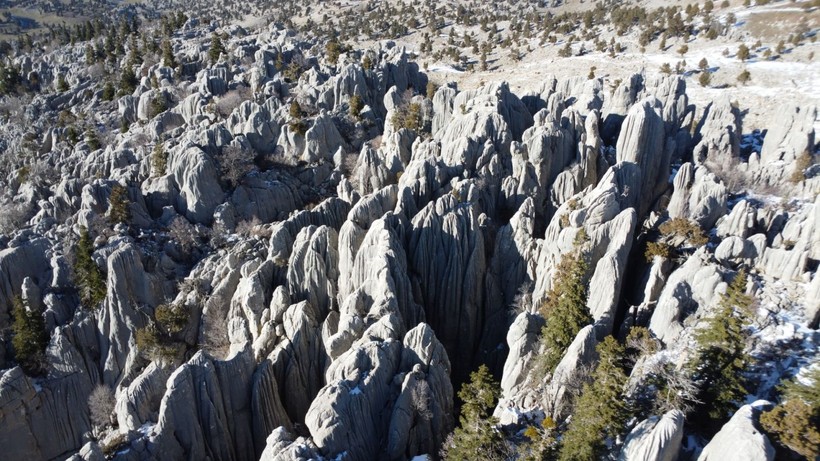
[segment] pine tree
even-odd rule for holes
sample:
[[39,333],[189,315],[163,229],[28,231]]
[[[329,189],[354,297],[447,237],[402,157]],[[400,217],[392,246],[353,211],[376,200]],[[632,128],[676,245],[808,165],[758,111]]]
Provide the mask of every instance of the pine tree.
[[591,324],[593,320],[586,307],[587,295],[587,288],[584,281],[588,266],[585,257],[579,249],[563,256],[557,268],[554,278],[554,284],[547,296],[547,301],[540,306],[540,310],[546,321],[541,337],[545,352],[542,358],[544,366],[547,372],[552,372],[555,368],[579,331],[585,326]]
[[490,374],[486,365],[481,365],[476,372],[471,373],[469,382],[463,384],[458,396],[463,402],[459,419],[460,427],[456,428],[453,434],[451,446],[445,447],[446,451],[445,460],[452,461],[470,459],[495,460],[504,460],[505,443],[503,437],[495,428],[497,421],[491,414],[499,395],[499,387]]
[[109,80],[104,84],[101,96],[103,100],[107,101],[111,101],[115,97],[116,91],[113,84]]
[[762,427],[776,442],[801,455],[808,459],[817,459],[820,454],[820,368],[814,368],[807,375],[803,381],[810,381],[809,385],[795,379],[788,381],[782,386],[783,394],[782,401],[776,407],[760,416],[760,423]]
[[292,119],[300,119],[302,114],[301,108],[300,105],[296,99],[294,99],[291,103],[289,107],[289,114]]
[[166,175],[168,154],[165,151],[161,143],[157,143],[152,153],[151,160],[152,168],[153,172],[153,176],[157,177]]
[[356,119],[359,119],[361,115],[361,111],[363,108],[363,104],[362,100],[358,95],[354,94],[350,99],[349,104],[349,109],[350,115]]
[[85,307],[93,311],[97,309],[98,304],[105,298],[106,292],[105,280],[101,271],[92,258],[93,252],[93,244],[90,236],[86,228],[82,227],[80,231],[80,238],[75,247],[75,252],[76,256],[74,266],[74,270],[75,282],[80,293],[80,297],[82,302]]
[[21,298],[15,297],[13,301],[12,310],[13,321],[12,326],[13,336],[12,343],[16,360],[26,374],[33,376],[41,374],[45,365],[45,350],[49,339],[46,331],[44,319],[41,313],[27,307]]
[[121,95],[125,95],[133,93],[136,87],[139,82],[131,66],[125,66],[121,74],[120,79],[120,83],[119,87]]
[[627,380],[624,363],[625,349],[611,336],[607,336],[596,348],[599,355],[599,360],[590,382],[584,385],[568,428],[563,437],[558,457],[558,461],[585,461],[601,459],[606,447],[606,438],[615,438],[621,432],[630,413],[623,394],[623,390]]
[[130,218],[129,200],[127,190],[122,186],[116,183],[112,188],[109,198],[108,217],[109,220],[112,225],[121,224],[127,224]]
[[177,64],[174,55],[172,46],[170,40],[164,39],[161,45],[163,67],[175,68]]
[[65,92],[69,90],[70,88],[63,74],[59,74],[58,76],[57,83],[57,91],[60,92]]
[[209,58],[212,64],[215,64],[219,61],[220,55],[226,51],[219,35],[215,32],[212,34],[209,52]]
[[707,320],[705,327],[696,332],[696,338],[699,350],[692,364],[694,379],[699,388],[698,399],[702,403],[696,410],[696,418],[700,419],[712,429],[717,429],[739,405],[747,394],[746,384],[742,374],[747,367],[748,358],[744,351],[749,334],[745,329],[753,302],[753,298],[745,294],[746,278],[745,270],[741,270],[735,276],[726,293],[722,295],[715,314]]

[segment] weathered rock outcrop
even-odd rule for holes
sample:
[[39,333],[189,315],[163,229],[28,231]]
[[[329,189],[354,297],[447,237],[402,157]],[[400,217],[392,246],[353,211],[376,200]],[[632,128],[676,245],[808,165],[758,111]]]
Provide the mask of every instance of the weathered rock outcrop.
[[630,433],[627,437],[619,457],[619,461],[676,461],[679,455],[684,432],[684,414],[678,410],[672,410],[661,416],[653,416],[639,423]]
[[756,422],[762,407],[770,404],[764,401],[759,401],[754,404],[742,406],[711,440],[698,457],[698,461],[715,461],[720,460],[732,461],[736,460],[761,461],[773,461],[775,457],[775,451],[765,434],[761,433],[756,427]]

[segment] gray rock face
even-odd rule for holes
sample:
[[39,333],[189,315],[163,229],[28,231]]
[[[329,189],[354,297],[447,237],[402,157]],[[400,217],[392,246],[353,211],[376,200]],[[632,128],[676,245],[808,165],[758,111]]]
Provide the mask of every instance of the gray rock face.
[[775,457],[775,451],[765,434],[761,433],[756,427],[757,420],[761,411],[759,407],[770,403],[763,401],[759,401],[754,404],[742,406],[711,440],[698,457],[698,461],[724,460],[729,461],[739,460],[758,461],[773,461]]
[[569,405],[572,399],[573,392],[577,393],[579,389],[573,388],[573,384],[578,386],[578,377],[583,366],[593,363],[597,356],[595,349],[597,343],[594,325],[588,325],[580,330],[554,371],[541,396],[541,404],[545,412],[557,420],[565,418],[569,413]]
[[199,352],[170,376],[160,408],[158,422],[148,441],[148,451],[154,459],[169,457],[198,459],[208,457],[223,459],[250,459],[255,457],[251,426],[250,383],[254,367],[252,353],[248,349],[225,361],[213,360],[204,353]]
[[639,218],[645,216],[654,202],[667,187],[671,152],[666,144],[664,119],[661,114],[665,109],[658,99],[650,98],[642,101],[631,108],[625,120],[616,146],[618,162],[631,162],[637,164],[640,168],[640,189],[628,191],[639,196],[639,205],[637,209]]
[[723,238],[730,236],[736,236],[742,238],[748,237],[751,233],[756,223],[756,209],[746,200],[740,200],[732,209],[728,216],[719,220],[717,226],[717,236]]
[[673,343],[679,336],[683,328],[683,321],[701,306],[709,306],[718,294],[725,291],[725,285],[721,271],[714,265],[705,262],[705,253],[702,249],[693,255],[679,268],[671,274],[659,297],[648,327],[657,338],[667,344]]
[[52,459],[66,455],[82,446],[82,435],[90,429],[86,402],[91,389],[89,377],[81,375],[78,369],[75,375],[64,379],[56,379],[41,386],[25,376],[19,366],[0,372],[0,437],[5,455],[11,459],[25,459],[33,457],[40,459]]
[[618,459],[622,461],[677,461],[684,433],[683,429],[684,415],[680,410],[672,410],[661,416],[653,416],[639,423],[630,433],[626,439]]
[[147,273],[142,263],[138,249],[129,244],[115,250],[107,259],[107,293],[99,317],[98,324],[101,334],[101,350],[103,359],[103,381],[110,386],[118,385],[124,380],[128,382],[135,377],[138,356],[135,346],[135,332],[146,325],[150,309],[159,304],[162,293],[152,275]]
[[322,160],[328,160],[332,159],[334,153],[341,147],[345,147],[345,142],[341,135],[336,128],[332,119],[328,114],[324,113],[315,119],[313,125],[305,134],[305,149],[300,158],[306,162],[312,163]]
[[153,362],[119,394],[116,405],[116,415],[119,426],[122,431],[139,429],[144,423],[157,420],[161,400],[165,392],[166,382],[171,373],[169,367]]
[[10,309],[14,297],[22,294],[21,289],[24,278],[30,277],[36,280],[44,280],[44,269],[49,267],[45,253],[47,242],[43,240],[34,240],[15,247],[3,249],[0,253],[0,272],[3,276],[0,280],[0,330],[10,326]]
[[698,132],[700,139],[694,148],[693,155],[696,164],[712,164],[727,168],[732,168],[732,161],[738,159],[740,154],[740,138],[741,130],[740,115],[738,109],[734,108],[728,98],[719,98],[704,109],[705,113],[700,123]]
[[334,229],[324,226],[318,228],[311,226],[302,229],[296,237],[294,244],[294,250],[289,263],[287,275],[289,292],[296,302],[303,299],[316,308],[319,319],[323,319],[334,306],[337,293],[338,265],[338,235]]
[[484,249],[484,239],[474,205],[467,203],[460,203],[450,194],[428,205],[413,219],[408,252],[408,258],[414,281],[418,286],[417,300],[424,306],[427,321],[441,335],[440,339],[454,363],[454,376],[458,379],[466,377],[471,362],[477,350],[488,314],[484,306],[484,293],[482,282],[486,268]]
[[364,340],[332,364],[326,374],[328,384],[320,391],[307,414],[306,423],[314,441],[325,456],[333,457],[345,451],[352,460],[385,459],[406,459],[425,452],[441,442],[440,438],[452,426],[452,387],[449,380],[450,364],[443,346],[438,341],[429,326],[421,324],[406,334],[402,342],[388,330]]
[[694,221],[703,228],[708,229],[714,226],[715,222],[727,213],[727,189],[719,179],[705,168],[698,166],[693,167],[691,163],[684,163],[678,171],[674,180],[674,191],[667,209],[671,218],[686,218]]
[[501,385],[502,396],[494,412],[501,424],[518,423],[517,419],[518,411],[505,411],[509,408],[515,408],[532,409],[537,398],[526,388],[533,383],[528,381],[533,361],[537,352],[541,330],[544,325],[544,320],[539,316],[525,312],[518,315],[511,326],[507,335],[507,342],[510,351],[505,362]]
[[222,200],[223,193],[219,184],[216,165],[212,159],[200,149],[193,146],[172,152],[169,156],[168,171],[173,175],[179,194],[176,205],[177,209],[184,213],[188,220],[197,223],[208,223],[212,220],[214,209]]

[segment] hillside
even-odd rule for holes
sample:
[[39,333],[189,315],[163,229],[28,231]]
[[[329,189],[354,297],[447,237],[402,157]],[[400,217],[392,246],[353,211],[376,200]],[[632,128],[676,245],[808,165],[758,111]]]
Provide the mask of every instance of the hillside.
[[818,383],[820,379],[820,278],[819,66],[815,56],[820,7],[816,2],[634,2],[357,2],[154,2],[91,2],[83,12],[57,2],[7,6],[60,17],[0,45],[0,446],[7,459],[417,460],[422,459],[553,460],[739,460],[812,459],[820,454]]

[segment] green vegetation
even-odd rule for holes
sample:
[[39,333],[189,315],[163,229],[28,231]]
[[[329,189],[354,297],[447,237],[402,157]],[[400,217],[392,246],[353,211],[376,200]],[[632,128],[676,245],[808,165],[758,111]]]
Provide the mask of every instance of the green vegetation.
[[459,419],[460,427],[456,428],[453,434],[451,446],[445,447],[446,451],[445,460],[452,461],[470,459],[495,460],[502,461],[506,450],[506,444],[501,433],[494,428],[498,421],[491,415],[499,395],[499,386],[493,379],[486,365],[481,365],[476,372],[471,373],[469,382],[463,384],[458,396],[463,402]]
[[219,60],[221,55],[226,52],[223,44],[220,35],[214,32],[211,37],[210,47],[208,53],[209,60],[210,60],[212,65],[215,65]]
[[750,50],[745,44],[741,44],[738,48],[736,56],[742,61],[746,61],[750,56]]
[[60,92],[65,92],[69,90],[70,88],[63,74],[59,74],[57,80],[57,91]]
[[162,144],[158,142],[155,146],[152,153],[151,157],[151,161],[153,176],[157,177],[166,175],[167,170],[167,166],[168,154],[163,148]]
[[647,261],[649,262],[653,261],[654,257],[657,256],[667,259],[671,257],[672,253],[672,248],[667,244],[663,242],[651,242],[651,241],[646,244],[648,245],[644,254]]
[[588,294],[585,278],[588,267],[585,255],[577,248],[574,252],[564,255],[557,267],[553,280],[553,286],[547,295],[546,300],[538,307],[542,315],[547,321],[541,332],[541,340],[544,353],[539,357],[538,374],[547,374],[553,371],[580,330],[585,326],[591,324],[593,320],[588,311],[586,304]]
[[94,128],[89,128],[85,133],[84,137],[86,143],[93,152],[101,148],[102,146],[96,131]]
[[737,76],[737,81],[742,84],[744,85],[748,83],[751,79],[751,75],[749,71],[745,69]]
[[699,76],[698,81],[700,86],[705,87],[709,86],[711,82],[711,74],[707,71],[702,71]]
[[139,81],[136,76],[132,68],[125,65],[120,76],[119,93],[121,95],[127,95],[133,93]]
[[45,327],[45,322],[41,313],[27,307],[21,298],[15,297],[13,301],[11,313],[13,318],[12,329],[13,334],[12,343],[16,360],[25,373],[30,376],[36,376],[42,373],[45,366],[45,351],[49,339]]
[[812,164],[812,158],[808,151],[804,151],[797,157],[794,166],[794,168],[789,178],[790,182],[796,184],[805,180],[806,179],[805,172]]
[[113,84],[108,80],[103,87],[101,96],[104,101],[112,101],[116,95],[116,91]]
[[356,93],[350,98],[349,105],[349,112],[351,116],[357,120],[361,118],[361,111],[364,105],[362,100]]
[[87,229],[83,227],[80,231],[80,238],[74,249],[76,254],[74,266],[74,276],[81,300],[85,308],[95,311],[106,295],[106,284],[102,272],[93,260],[92,256],[93,252],[93,244]]
[[803,384],[795,379],[787,382],[782,386],[783,394],[782,401],[772,410],[762,414],[760,418],[761,427],[779,444],[808,459],[816,459],[820,454],[820,408],[820,368],[816,367],[809,371],[806,378],[811,384]]
[[685,242],[695,247],[699,247],[705,245],[708,241],[708,239],[700,227],[696,224],[684,218],[674,218],[663,223],[659,228],[662,236],[673,239],[681,239]]
[[625,349],[612,336],[607,336],[596,348],[599,355],[599,360],[589,382],[583,386],[582,392],[576,403],[572,418],[562,440],[558,458],[559,461],[581,461],[601,459],[606,449],[606,438],[614,438],[619,435],[630,415],[630,411],[625,401],[623,390],[627,380],[624,361]]
[[121,224],[127,224],[130,219],[130,200],[126,188],[116,183],[112,188],[109,198],[108,215],[108,220],[112,225]]
[[747,369],[749,359],[744,350],[750,334],[745,328],[752,314],[753,298],[745,294],[746,280],[746,272],[742,269],[735,276],[726,293],[722,295],[714,315],[706,320],[705,326],[696,332],[698,352],[691,364],[693,378],[699,389],[697,400],[702,403],[696,408],[696,419],[715,429],[719,428],[738,407],[747,394],[746,383],[742,373]]

